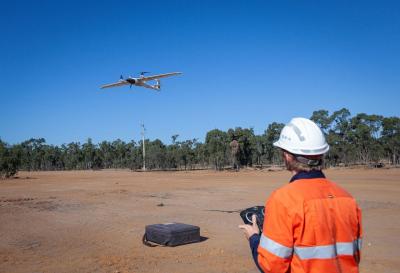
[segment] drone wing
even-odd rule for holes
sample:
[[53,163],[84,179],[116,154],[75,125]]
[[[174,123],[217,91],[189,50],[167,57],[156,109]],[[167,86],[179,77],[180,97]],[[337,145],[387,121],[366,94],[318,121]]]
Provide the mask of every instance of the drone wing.
[[152,89],[158,91],[159,91],[160,88],[153,85],[150,85],[146,83],[142,83],[141,86],[147,88]]
[[142,79],[143,81],[147,81],[163,78],[182,74],[182,72],[170,72],[172,73],[168,73],[156,75],[149,76],[147,77],[143,77]]
[[101,89],[115,87],[127,85],[131,84],[125,80],[121,80],[115,83],[108,84],[101,86]]

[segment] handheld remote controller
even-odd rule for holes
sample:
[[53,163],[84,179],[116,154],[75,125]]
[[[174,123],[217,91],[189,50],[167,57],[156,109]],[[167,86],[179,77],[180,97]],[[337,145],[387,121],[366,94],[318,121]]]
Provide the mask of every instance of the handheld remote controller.
[[260,233],[261,233],[263,229],[264,216],[265,212],[265,207],[263,206],[255,206],[242,210],[240,213],[240,215],[242,219],[245,224],[252,224],[252,215],[255,214],[257,219],[256,218],[258,229],[259,227]]

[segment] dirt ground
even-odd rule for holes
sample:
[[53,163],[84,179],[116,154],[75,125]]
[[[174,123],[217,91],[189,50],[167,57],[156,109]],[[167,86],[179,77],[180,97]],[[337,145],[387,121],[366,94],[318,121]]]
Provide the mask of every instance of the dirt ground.
[[[258,171],[222,172],[204,171],[182,172],[134,172],[122,170],[102,171],[35,172],[20,172],[17,179],[0,181],[0,272],[109,272],[113,273],[120,272],[258,272],[252,260],[248,244],[238,226],[241,222],[238,210],[255,205],[263,205],[270,192],[288,182],[291,175],[285,171]],[[400,169],[344,169],[326,171],[327,177],[344,187],[355,196],[363,210],[364,234],[361,273],[381,272],[385,273],[400,272],[399,246],[400,242]],[[167,222],[181,222],[200,226],[202,236],[208,239],[198,243],[175,247],[147,247],[142,244],[141,239],[146,225]]]

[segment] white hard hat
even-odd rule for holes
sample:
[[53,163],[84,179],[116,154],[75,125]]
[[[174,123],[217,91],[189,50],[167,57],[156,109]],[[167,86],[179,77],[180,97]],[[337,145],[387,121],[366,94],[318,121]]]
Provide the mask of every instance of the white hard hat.
[[323,133],[319,127],[312,121],[308,119],[299,117],[300,118],[293,118],[281,131],[279,140],[272,144],[293,154],[300,155],[321,155],[329,151],[329,147]]

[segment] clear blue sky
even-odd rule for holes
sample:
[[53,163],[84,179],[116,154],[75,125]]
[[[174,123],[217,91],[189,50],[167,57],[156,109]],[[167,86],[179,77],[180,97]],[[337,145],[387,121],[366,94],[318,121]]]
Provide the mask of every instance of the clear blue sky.
[[[9,143],[17,143],[32,137],[44,137],[48,143],[57,145],[74,141],[84,142],[89,136],[96,142],[120,138],[126,141],[140,139],[140,123],[144,122],[147,128],[147,137],[169,143],[172,135],[179,134],[178,140],[197,138],[203,142],[207,131],[216,128],[225,130],[239,126],[253,129],[260,135],[272,121],[286,123],[293,116],[310,117],[314,110],[325,109],[331,112],[346,107],[353,115],[362,112],[387,116],[400,116],[400,5],[398,1],[183,1],[2,1],[0,5],[0,92],[1,96],[0,119],[0,138]],[[120,74],[135,76],[141,71],[156,73],[182,71],[184,75],[163,80],[161,93],[138,87],[125,87],[101,90],[100,85],[118,80]]]

